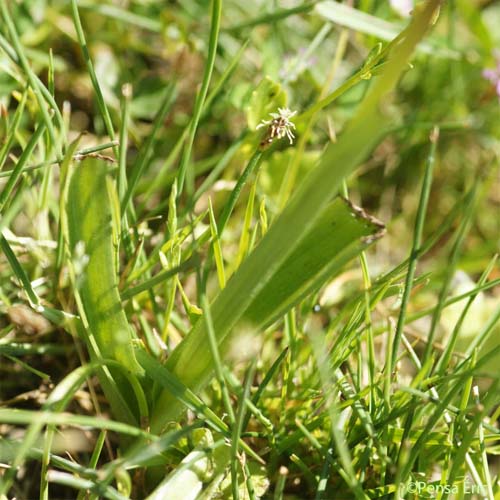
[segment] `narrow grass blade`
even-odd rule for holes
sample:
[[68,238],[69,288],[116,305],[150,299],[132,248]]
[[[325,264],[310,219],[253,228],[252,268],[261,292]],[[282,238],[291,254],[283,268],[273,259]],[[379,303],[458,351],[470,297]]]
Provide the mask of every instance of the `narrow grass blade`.
[[398,349],[406,319],[406,313],[417,263],[417,252],[420,250],[424,224],[432,181],[439,130],[436,128],[431,136],[431,146],[426,165],[421,191],[413,237],[413,241],[411,250],[403,295],[392,350],[392,357],[389,371],[393,373],[398,355]]
[[469,229],[474,212],[475,202],[478,184],[478,179],[477,179],[470,191],[470,196],[467,203],[464,208],[463,216],[459,226],[455,234],[453,243],[447,265],[445,274],[438,298],[438,302],[434,310],[423,356],[423,364],[430,357],[432,352],[434,339],[441,316],[441,313],[451,286],[451,282],[456,269],[459,255],[466,235]]
[[311,2],[307,2],[294,8],[284,9],[276,9],[274,12],[268,13],[250,20],[223,29],[226,31],[237,32],[246,28],[251,28],[263,24],[270,24],[288,17],[294,15],[307,12],[313,9],[316,3],[315,0]]
[[237,469],[239,461],[237,456],[238,452],[238,445],[243,428],[243,424],[246,412],[246,401],[249,396],[256,365],[256,360],[253,360],[247,372],[241,397],[239,401],[239,405],[235,423],[233,429],[231,445],[231,482],[233,498],[235,500],[239,500],[239,485]]
[[30,157],[39,140],[45,129],[44,123],[38,124],[38,126],[24,149],[22,154],[18,161],[0,195],[0,213],[1,213],[10,195],[22,173],[24,166]]
[[199,261],[198,257],[195,256],[175,267],[174,268],[165,270],[157,274],[151,278],[135,286],[125,289],[121,296],[124,301],[144,291],[149,290],[155,286],[177,275],[179,272],[194,271]]
[[[436,372],[442,374],[448,366],[450,360],[463,323],[468,312],[478,294],[476,293],[470,295],[466,305],[465,305],[457,322],[454,327],[452,332],[448,340],[442,355],[437,364],[436,368]],[[478,282],[478,286],[484,285],[497,260],[498,255],[495,255],[481,276]]]
[[159,109],[155,117],[151,131],[146,142],[141,148],[138,159],[134,165],[128,184],[126,192],[121,201],[121,209],[122,215],[125,215],[139,180],[145,169],[152,153],[152,149],[158,132],[163,124],[165,118],[175,99],[175,83],[170,83],[165,90],[165,94]]
[[217,271],[217,275],[220,289],[225,288],[226,282],[224,264],[221,246],[220,239],[216,222],[211,201],[209,197],[209,218],[213,252]]
[[186,175],[191,156],[192,149],[198,125],[204,106],[215,62],[216,53],[220,26],[220,21],[222,9],[222,0],[212,0],[211,25],[208,47],[208,53],[201,87],[196,99],[194,111],[182,156],[177,179],[178,183],[179,196],[182,194]]
[[78,476],[55,470],[50,470],[48,473],[47,478],[49,482],[55,483],[70,487],[82,491],[88,490],[99,495],[99,497],[105,498],[109,500],[128,500],[128,497],[121,494],[114,488],[110,486],[102,486],[99,481],[94,481],[78,477]]
[[[12,42],[14,46],[14,50],[19,62],[26,74],[30,85],[33,90],[43,118],[44,123],[49,133],[52,145],[56,146],[58,143],[55,131],[47,104],[45,100],[48,94],[50,100],[48,101],[51,105],[54,111],[58,109],[49,91],[43,85],[37,77],[31,67],[26,56],[15,27],[14,23],[10,14],[5,0],[0,0],[0,9]],[[44,87],[45,92],[42,91],[42,87]],[[57,146],[55,151],[58,151]]]
[[147,30],[158,33],[161,32],[163,24],[160,20],[155,19],[132,12],[130,10],[111,4],[99,4],[86,0],[79,0],[78,3],[79,7],[83,8],[125,23],[131,25]]
[[1,170],[7,158],[11,148],[14,142],[15,136],[17,132],[19,124],[23,115],[25,105],[27,100],[28,90],[25,90],[22,95],[21,99],[18,105],[12,121],[8,127],[9,129],[7,135],[3,140],[4,142],[0,151],[0,170]]
[[231,403],[228,389],[224,377],[222,363],[218,348],[216,336],[213,327],[210,311],[210,307],[207,299],[205,295],[202,295],[201,304],[205,320],[209,343],[218,382],[221,388],[223,402],[226,411],[229,416],[230,423],[234,425],[235,417]]
[[[94,69],[93,63],[89,53],[88,48],[79,14],[77,0],[71,0],[71,7],[74,25],[75,27],[78,39],[93,87],[96,94],[97,103],[101,113],[107,133],[110,139],[114,141],[115,133],[110,114],[104,99],[102,91]],[[118,156],[118,147],[113,147],[115,156]]]

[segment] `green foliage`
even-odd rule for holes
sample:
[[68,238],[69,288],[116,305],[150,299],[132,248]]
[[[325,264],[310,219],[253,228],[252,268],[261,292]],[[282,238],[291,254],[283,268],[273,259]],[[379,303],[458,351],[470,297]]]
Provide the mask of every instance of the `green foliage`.
[[260,82],[252,93],[249,103],[246,109],[247,122],[249,130],[255,130],[258,124],[263,120],[269,119],[269,114],[277,112],[278,108],[286,107],[287,103],[287,97],[286,93],[279,83],[275,82],[270,78],[266,77]]
[[113,253],[118,248],[113,239],[113,233],[110,197],[108,191],[107,173],[108,167],[102,160],[88,159],[81,162],[73,171],[68,194],[68,212],[69,243],[74,263],[76,283],[82,302],[83,309],[79,315],[85,315],[88,326],[102,357],[116,360],[133,373],[138,374],[142,373],[142,369],[135,359],[132,347],[132,333],[122,306],[118,290],[116,259]]

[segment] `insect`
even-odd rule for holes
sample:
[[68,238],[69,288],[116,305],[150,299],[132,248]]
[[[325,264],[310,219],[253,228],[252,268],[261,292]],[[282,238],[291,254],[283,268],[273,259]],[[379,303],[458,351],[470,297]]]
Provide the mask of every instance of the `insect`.
[[268,128],[266,134],[260,144],[261,147],[269,146],[276,138],[280,139],[286,136],[291,144],[293,143],[294,135],[292,129],[295,129],[295,124],[289,120],[295,115],[296,115],[297,111],[292,111],[288,108],[278,108],[278,113],[270,113],[272,120],[264,120],[255,128],[258,129],[267,125]]

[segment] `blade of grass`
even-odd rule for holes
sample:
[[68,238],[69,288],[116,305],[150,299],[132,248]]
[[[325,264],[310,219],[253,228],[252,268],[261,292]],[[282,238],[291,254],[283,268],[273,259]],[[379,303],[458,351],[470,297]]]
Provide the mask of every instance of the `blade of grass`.
[[415,225],[414,229],[412,246],[409,258],[406,279],[394,339],[392,351],[392,357],[389,371],[391,374],[394,370],[398,356],[398,348],[400,344],[404,326],[406,322],[406,314],[417,263],[417,253],[421,246],[423,229],[432,181],[433,171],[437,146],[439,135],[439,129],[435,128],[430,137],[431,145],[426,164]]
[[130,203],[138,182],[142,174],[143,174],[153,152],[153,146],[157,135],[164,122],[166,116],[175,100],[176,94],[176,86],[172,81],[166,87],[164,96],[158,111],[154,119],[152,129],[145,144],[141,148],[139,155],[133,167],[125,194],[121,202],[121,212],[123,217],[126,214]]
[[178,196],[182,194],[186,175],[191,156],[192,149],[198,125],[203,109],[215,61],[218,38],[220,27],[220,22],[222,7],[222,0],[212,0],[211,24],[208,47],[207,60],[205,66],[201,88],[197,95],[193,115],[180,164],[177,178],[178,184]]
[[205,320],[209,343],[211,353],[214,361],[215,373],[221,389],[223,403],[231,424],[235,424],[235,417],[231,403],[228,388],[224,377],[222,363],[218,348],[216,336],[214,330],[210,312],[210,307],[206,295],[202,295],[201,302],[201,306],[203,310],[203,315]]
[[[88,48],[80,18],[78,9],[77,0],[71,0],[71,9],[73,20],[77,35],[78,40],[84,59],[86,63],[89,76],[97,99],[97,103],[105,125],[106,131],[111,141],[115,140],[115,134],[110,114],[104,99],[102,91],[94,69],[93,63],[89,53]],[[119,153],[118,148],[114,146],[113,150],[116,157],[118,157]]]
[[[172,373],[163,365],[157,360],[151,356],[142,349],[136,349],[137,358],[150,378],[158,383],[163,387],[167,389],[187,408],[199,415],[203,416],[207,423],[215,430],[229,437],[229,429],[226,423],[221,419],[196,395],[188,388]],[[241,439],[239,445],[247,454],[262,464],[263,460]]]
[[[456,478],[463,466],[466,455],[473,439],[476,439],[477,431],[481,423],[492,407],[498,403],[498,389],[500,384],[500,380],[496,379],[493,383],[483,400],[481,405],[476,408],[476,412],[472,421],[463,435],[463,439],[457,448],[456,453],[447,478],[449,484],[454,484]],[[478,483],[482,486],[482,483],[479,479]]]
[[151,278],[138,285],[125,289],[121,294],[122,300],[127,300],[140,293],[151,289],[155,286],[177,275],[179,272],[194,271],[199,262],[199,258],[196,255],[176,267],[162,271]]
[[117,179],[118,189],[118,195],[120,200],[123,200],[127,189],[127,180],[126,169],[128,142],[128,129],[130,121],[130,103],[132,96],[132,86],[129,84],[124,84],[122,87],[121,114],[119,149],[119,170]]
[[217,275],[220,289],[225,288],[226,282],[224,264],[221,246],[220,239],[212,205],[211,198],[209,198],[209,218],[211,235],[213,252],[215,258],[215,262],[217,271]]
[[[367,499],[357,478],[353,467],[351,455],[343,428],[338,423],[342,421],[339,418],[339,410],[335,397],[329,397],[326,404],[331,423],[330,426],[330,432],[335,445],[336,451],[345,474],[344,478],[356,498],[365,500]],[[323,342],[320,338],[320,332],[315,329],[312,325],[310,331],[307,332],[313,348],[313,352],[318,369],[324,394],[327,394],[335,385],[335,380],[333,375],[330,370],[328,361],[327,354],[324,348]]]
[[[390,40],[400,32],[401,28],[400,23],[393,23],[385,21],[375,16],[352,7],[352,6],[327,0],[327,1],[319,2],[314,9],[323,17],[330,21],[364,34],[372,35],[383,40]],[[436,56],[446,57],[452,59],[458,59],[460,56],[459,52],[436,42],[431,40],[426,42],[422,42],[417,46],[417,50]]]
[[81,275],[79,286],[85,313],[103,357],[116,360],[133,373],[142,374],[142,369],[135,359],[132,343],[132,331],[121,305],[121,300],[117,289],[118,284],[114,253],[116,249],[113,244],[111,229],[111,204],[106,185],[107,171],[106,163],[100,160],[86,159],[79,164],[74,171],[70,182],[67,202],[69,237],[69,245],[75,259],[82,259],[76,254],[77,244],[82,241],[85,246],[84,250],[88,257],[88,262]]
[[31,306],[36,311],[42,314],[47,319],[57,325],[64,326],[68,321],[72,321],[75,317],[71,315],[55,309],[43,306],[40,299],[36,293],[27,275],[16,256],[3,233],[0,237],[0,247],[5,255],[11,267],[14,274],[19,280],[26,294]]
[[104,498],[111,500],[127,500],[128,497],[121,494],[114,488],[110,486],[102,487],[99,481],[94,481],[81,478],[71,474],[54,470],[49,470],[47,476],[48,481],[54,483],[66,486],[82,491],[88,490]]
[[[483,474],[483,477],[486,483],[487,496],[490,500],[494,498],[492,483],[491,474],[488,462],[488,455],[486,450],[485,441],[484,428],[483,423],[481,418],[478,423],[478,434]],[[473,386],[473,394],[475,402],[477,408],[481,408],[481,403],[479,390],[479,386]]]
[[239,500],[239,490],[238,473],[237,469],[239,461],[238,458],[238,446],[243,428],[243,424],[246,411],[246,406],[245,402],[248,398],[250,394],[250,390],[255,371],[256,364],[256,360],[253,360],[248,370],[246,375],[242,394],[239,403],[238,410],[232,434],[231,447],[231,481],[233,500]]
[[251,227],[253,216],[256,193],[257,185],[257,178],[251,187],[247,203],[244,220],[242,228],[238,252],[236,259],[236,266],[238,267],[248,254],[250,250],[251,231]]
[[[258,149],[253,154],[244,170],[240,176],[225,205],[217,225],[219,239],[221,238],[230,217],[238,200],[242,190],[252,173],[258,172],[264,156],[264,153]],[[210,251],[205,263],[203,273],[201,277],[201,285],[203,289],[206,285],[206,281],[208,278],[208,273],[212,263],[213,253],[213,247],[211,247]],[[198,239],[198,244],[203,243],[210,235],[210,228]]]
[[[466,305],[463,309],[459,318],[453,329],[452,333],[447,341],[444,351],[436,366],[436,373],[443,374],[447,367],[451,358],[462,325],[468,312],[478,293],[475,293],[470,295]],[[498,255],[495,255],[481,276],[478,282],[478,286],[484,285],[496,262]]]
[[18,128],[20,122],[23,114],[28,94],[28,88],[23,93],[18,105],[12,121],[8,127],[8,131],[7,136],[3,139],[4,143],[0,151],[0,170],[1,170],[7,158],[14,141]]
[[[178,155],[180,154],[182,147],[188,136],[192,123],[192,119],[184,129],[162,166],[157,176],[149,185],[145,193],[145,198],[149,198],[150,195],[168,181],[168,173]],[[205,102],[200,119],[203,120],[204,115],[208,113],[212,104],[224,88],[235,69],[248,44],[248,39],[242,45],[212,90],[208,95]],[[198,189],[192,199],[191,204],[194,205],[204,191],[213,184],[213,180],[217,178],[220,173],[225,167],[236,151],[245,135],[245,130],[238,140],[230,147],[225,151],[222,157]],[[138,212],[142,212],[142,207],[140,207]]]
[[471,190],[471,195],[467,204],[464,208],[464,212],[458,229],[456,232],[448,261],[445,275],[439,295],[437,304],[432,317],[431,324],[427,338],[427,343],[423,355],[423,364],[430,357],[433,350],[433,344],[438,325],[451,284],[452,279],[456,269],[457,262],[461,248],[470,225],[474,209],[476,193],[478,185],[478,178]]
[[[45,100],[48,102],[51,108],[54,112],[60,129],[64,131],[68,129],[64,125],[64,121],[60,111],[52,95],[42,82],[38,76],[32,71],[31,74]],[[0,32],[0,47],[2,48],[12,61],[18,64],[20,60],[18,56],[16,51],[2,35]],[[26,55],[32,54],[33,60],[35,56],[32,51],[26,50]]]
[[[476,349],[480,350],[488,339],[490,334],[492,333],[495,326],[500,320],[500,305],[491,316],[488,321],[484,326],[474,338],[470,344],[465,354],[467,358],[471,357]],[[465,360],[459,365],[461,366],[468,360]]]
[[263,24],[271,24],[283,19],[285,19],[290,16],[307,12],[313,9],[317,2],[313,1],[314,2],[307,2],[294,8],[284,9],[276,9],[274,12],[268,13],[245,22],[224,28],[224,31],[233,32],[237,33],[244,29],[254,27]]
[[17,182],[22,174],[24,166],[28,160],[36,146],[45,129],[45,125],[42,121],[37,127],[23,151],[5,186],[0,195],[0,213],[2,212],[9,197]]
[[[50,93],[40,81],[31,68],[20,40],[15,26],[6,4],[6,0],[0,0],[0,10],[2,14],[13,45],[16,56],[28,79],[30,85],[34,93],[46,127],[50,137],[52,145],[58,153],[59,151],[58,143],[55,131],[46,101],[51,105],[53,110],[57,115],[58,108],[53,99]],[[60,125],[63,123],[59,113]]]
[[[88,156],[97,158],[106,159],[110,160],[111,159],[95,153],[118,145],[118,141],[113,141],[104,144],[85,148],[76,152],[72,158],[76,160],[81,160]],[[38,169],[56,165],[61,164],[66,156],[62,157],[62,156],[57,159],[46,161],[33,165],[27,166],[23,168],[22,173],[27,172],[33,171]],[[12,174],[14,170],[6,170],[0,173],[0,178],[8,177]]]
[[163,27],[163,24],[161,20],[157,20],[147,16],[141,15],[115,5],[109,4],[97,4],[84,0],[79,0],[78,3],[79,7],[86,9],[111,18],[147,30],[158,33],[160,33]]

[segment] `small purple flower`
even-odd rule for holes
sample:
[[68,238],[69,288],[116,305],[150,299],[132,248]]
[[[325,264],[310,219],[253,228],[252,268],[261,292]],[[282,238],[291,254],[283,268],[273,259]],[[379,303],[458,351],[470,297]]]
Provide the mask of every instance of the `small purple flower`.
[[500,99],[500,52],[495,53],[496,63],[496,68],[488,68],[483,70],[482,74],[483,78],[484,78],[494,85],[497,94]]

